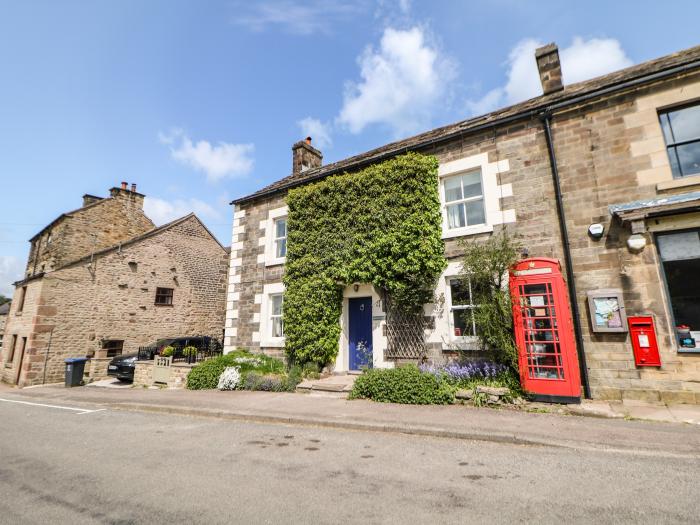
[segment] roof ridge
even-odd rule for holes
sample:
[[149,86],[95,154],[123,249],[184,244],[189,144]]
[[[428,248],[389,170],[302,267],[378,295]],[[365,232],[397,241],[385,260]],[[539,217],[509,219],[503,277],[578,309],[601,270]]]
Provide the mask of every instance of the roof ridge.
[[534,114],[556,104],[563,104],[585,94],[594,94],[598,91],[620,85],[627,81],[692,63],[700,58],[700,45],[649,60],[603,75],[572,84],[565,85],[563,90],[553,93],[539,96],[480,115],[445,125],[396,141],[391,142],[355,155],[341,159],[330,164],[307,170],[302,173],[288,175],[270,184],[251,194],[232,200],[230,204],[238,204],[266,196],[295,186],[358,167],[363,164],[373,162],[408,151],[417,149],[437,140],[443,140],[452,135],[477,131],[480,125],[495,126],[507,119],[525,118],[529,114]]

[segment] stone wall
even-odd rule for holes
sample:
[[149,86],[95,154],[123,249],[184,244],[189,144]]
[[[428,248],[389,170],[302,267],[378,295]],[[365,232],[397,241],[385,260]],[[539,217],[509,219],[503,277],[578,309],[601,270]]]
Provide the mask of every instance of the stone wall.
[[[167,384],[167,388],[185,388],[187,376],[192,369],[197,365],[182,363],[173,363],[170,368],[170,378]],[[153,379],[153,361],[138,361],[135,370],[133,385],[144,387],[154,386]]]
[[98,381],[109,377],[107,373],[109,363],[112,358],[107,358],[93,357],[86,363],[85,372],[88,382]]
[[[30,342],[20,378],[20,385],[41,384],[49,332],[51,337],[46,376],[46,383],[61,381],[63,377],[63,360],[67,357],[97,355],[105,340],[123,340],[123,354],[136,352],[138,348],[161,338],[194,335],[205,335],[221,338],[224,320],[227,253],[193,215],[183,221],[152,236],[97,257],[93,263],[74,264],[30,281],[21,323],[8,323],[8,332],[27,336]],[[173,305],[155,305],[156,287],[173,288]],[[3,379],[13,382],[7,373]]]
[[7,316],[6,314],[1,314],[0,317],[0,355],[2,355],[3,351],[2,346],[4,337],[5,327]]
[[144,195],[115,187],[111,192],[112,196],[95,202],[70,213],[33,240],[25,274],[27,276],[44,271],[50,271],[72,261],[142,234],[154,228],[154,224],[143,212]]
[[[653,236],[647,232],[647,245],[641,253],[632,253],[625,244],[632,231],[611,218],[608,205],[653,198],[700,184],[700,176],[673,180],[658,118],[658,109],[700,95],[700,77],[695,76],[662,83],[622,96],[613,97],[554,119],[553,136],[558,160],[571,246],[587,363],[593,397],[618,399],[623,398],[700,403],[700,356],[678,354],[660,267],[660,262]],[[623,291],[627,315],[650,313],[654,316],[662,363],[660,368],[636,368],[628,334],[595,334],[590,329],[586,292],[602,288],[617,288]],[[586,234],[591,223],[602,223],[605,227],[605,236],[596,242]],[[687,226],[700,226],[698,218]]]

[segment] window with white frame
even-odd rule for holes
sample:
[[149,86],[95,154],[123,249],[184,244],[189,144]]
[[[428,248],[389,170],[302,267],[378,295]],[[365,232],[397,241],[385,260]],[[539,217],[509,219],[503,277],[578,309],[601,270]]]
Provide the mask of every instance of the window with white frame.
[[283,294],[273,294],[268,296],[269,300],[269,313],[271,332],[269,337],[276,338],[284,337],[284,332],[282,315],[283,301]]
[[450,299],[450,322],[453,337],[477,336],[477,331],[474,316],[474,310],[476,306],[473,301],[473,293],[472,286],[469,280],[461,278],[453,278],[448,280],[448,287]]
[[444,192],[444,203],[448,230],[458,229],[485,224],[486,220],[481,174],[480,169],[470,172],[444,177],[442,181]]
[[[262,221],[260,226],[264,233],[264,239],[262,239],[265,249],[263,257],[266,266],[282,265],[286,263],[287,241],[287,222],[288,208],[286,206],[270,210],[269,209],[266,220]],[[258,262],[264,262],[260,258]]]
[[275,258],[280,259],[286,257],[287,245],[287,220],[285,216],[274,220],[274,229],[273,227],[274,235],[274,244]]

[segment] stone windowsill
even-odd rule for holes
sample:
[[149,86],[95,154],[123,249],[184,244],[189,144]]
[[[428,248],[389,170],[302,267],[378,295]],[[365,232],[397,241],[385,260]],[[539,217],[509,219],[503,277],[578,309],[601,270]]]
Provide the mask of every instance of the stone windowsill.
[[694,175],[675,179],[668,181],[657,183],[656,187],[657,191],[665,191],[677,189],[682,188],[687,188],[695,186],[700,186],[700,175]]

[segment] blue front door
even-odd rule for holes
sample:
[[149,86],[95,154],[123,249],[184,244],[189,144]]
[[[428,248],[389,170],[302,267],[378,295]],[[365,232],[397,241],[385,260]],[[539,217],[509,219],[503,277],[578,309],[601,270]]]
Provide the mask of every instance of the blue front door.
[[359,370],[363,367],[372,366],[372,300],[370,296],[363,298],[349,298],[349,370]]

